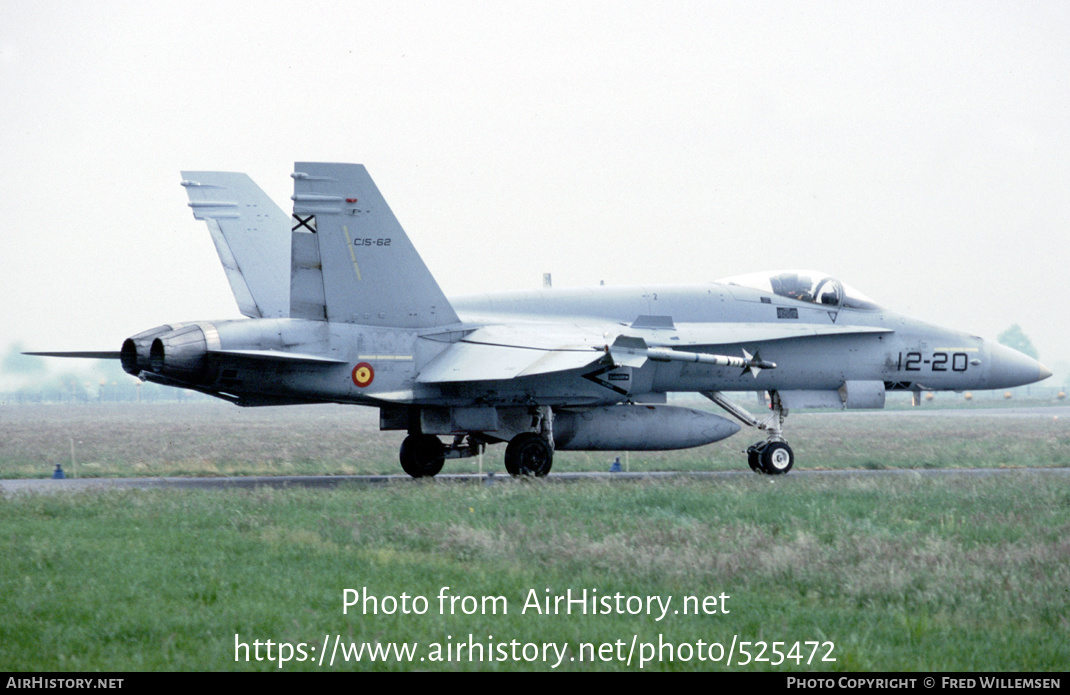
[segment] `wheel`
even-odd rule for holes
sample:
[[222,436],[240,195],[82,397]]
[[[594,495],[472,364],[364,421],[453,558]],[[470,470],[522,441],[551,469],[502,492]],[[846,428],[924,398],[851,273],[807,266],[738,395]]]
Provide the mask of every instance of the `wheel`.
[[753,472],[764,474],[765,472],[761,464],[761,452],[765,442],[759,442],[750,446],[746,451],[748,458],[748,463]]
[[518,435],[509,442],[505,454],[505,466],[510,475],[517,476],[529,476],[542,477],[548,474],[552,466],[553,450],[547,441],[538,434],[527,432]]
[[792,450],[786,442],[774,441],[766,444],[760,454],[761,466],[767,474],[774,475],[786,473],[791,470],[794,460],[794,455]]
[[430,435],[410,435],[404,439],[400,448],[400,460],[402,468],[411,476],[415,478],[435,476],[440,472],[444,464],[446,448],[436,436]]

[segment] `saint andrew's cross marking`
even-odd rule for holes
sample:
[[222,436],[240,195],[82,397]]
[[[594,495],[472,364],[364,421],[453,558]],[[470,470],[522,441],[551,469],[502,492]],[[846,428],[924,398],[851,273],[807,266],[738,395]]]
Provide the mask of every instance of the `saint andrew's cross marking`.
[[314,234],[316,233],[316,224],[315,215],[308,215],[303,217],[295,213],[293,216],[294,224],[291,231],[294,232],[299,231],[303,229]]

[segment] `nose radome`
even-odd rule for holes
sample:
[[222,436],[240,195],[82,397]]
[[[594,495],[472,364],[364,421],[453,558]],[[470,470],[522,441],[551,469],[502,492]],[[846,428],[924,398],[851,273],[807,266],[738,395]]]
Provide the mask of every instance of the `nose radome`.
[[1035,383],[1051,376],[1053,373],[1036,360],[1018,351],[998,343],[989,343],[989,388],[1008,388]]

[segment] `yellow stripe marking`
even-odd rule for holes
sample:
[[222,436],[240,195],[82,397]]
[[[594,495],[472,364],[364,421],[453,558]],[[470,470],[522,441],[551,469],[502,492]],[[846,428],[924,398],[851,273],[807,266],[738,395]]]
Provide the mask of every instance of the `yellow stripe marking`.
[[343,225],[343,229],[349,251],[358,281],[362,280],[353,245],[346,225]]

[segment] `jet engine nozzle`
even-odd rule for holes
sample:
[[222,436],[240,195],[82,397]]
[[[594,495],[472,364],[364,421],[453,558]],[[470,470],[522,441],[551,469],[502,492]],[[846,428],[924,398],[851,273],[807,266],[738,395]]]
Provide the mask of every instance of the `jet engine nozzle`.
[[152,341],[149,353],[149,367],[151,372],[162,376],[181,381],[195,383],[207,383],[208,368],[206,336],[199,325],[190,325],[158,336]]
[[172,324],[159,326],[132,336],[124,341],[120,353],[120,362],[123,370],[134,376],[138,376],[141,372],[151,369],[150,358],[151,345],[156,338],[184,327],[186,324]]

